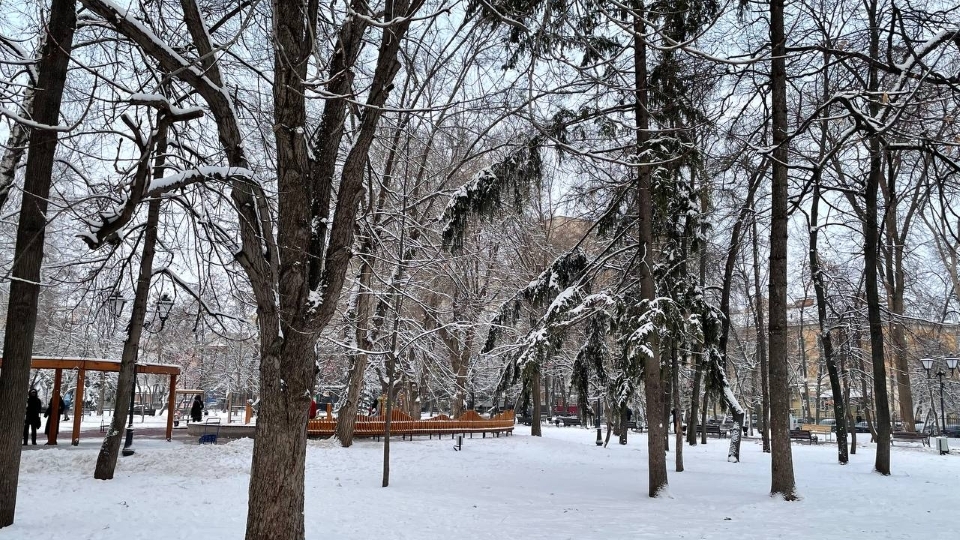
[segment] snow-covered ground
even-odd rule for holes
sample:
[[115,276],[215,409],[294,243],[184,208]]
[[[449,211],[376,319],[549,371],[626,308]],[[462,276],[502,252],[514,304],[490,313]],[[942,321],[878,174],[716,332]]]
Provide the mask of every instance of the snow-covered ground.
[[[801,501],[789,503],[769,497],[769,455],[762,454],[756,440],[744,440],[741,464],[726,463],[726,441],[711,439],[707,446],[684,447],[685,473],[673,473],[673,452],[669,457],[670,496],[654,500],[647,497],[646,436],[631,433],[629,446],[595,447],[595,430],[544,426],[544,438],[529,437],[529,428],[519,426],[514,437],[464,439],[462,452],[454,451],[451,439],[396,441],[392,446],[391,487],[381,488],[382,444],[364,440],[345,450],[332,441],[309,441],[305,497],[307,539],[441,539],[540,538],[553,540],[651,538],[718,539],[897,538],[951,539],[960,537],[956,511],[960,504],[960,440],[951,439],[954,455],[942,456],[925,447],[894,447],[891,478],[872,473],[873,448],[862,446],[847,466],[837,466],[835,445],[792,446]],[[242,440],[214,446],[138,439],[134,456],[120,459],[116,479],[106,482],[92,479],[98,441],[90,436],[78,447],[45,448],[23,452],[16,525],[0,530],[0,539],[56,538],[114,540],[183,538],[196,539],[243,538],[252,440]]]

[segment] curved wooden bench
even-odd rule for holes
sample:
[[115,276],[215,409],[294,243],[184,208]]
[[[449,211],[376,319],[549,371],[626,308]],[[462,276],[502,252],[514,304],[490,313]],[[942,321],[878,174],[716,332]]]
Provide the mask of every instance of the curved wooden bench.
[[[510,435],[515,427],[515,418],[512,411],[506,411],[490,419],[484,419],[474,411],[468,411],[456,420],[443,415],[425,420],[415,420],[401,411],[393,411],[391,415],[391,435],[398,435],[404,438],[419,435],[437,436],[458,434],[465,435],[479,433],[484,437],[488,433],[498,436],[502,433]],[[377,438],[384,436],[385,421],[381,416],[372,417],[358,414],[354,429],[354,437]],[[310,437],[332,437],[336,428],[336,421],[332,419],[316,419],[308,422],[307,432]]]

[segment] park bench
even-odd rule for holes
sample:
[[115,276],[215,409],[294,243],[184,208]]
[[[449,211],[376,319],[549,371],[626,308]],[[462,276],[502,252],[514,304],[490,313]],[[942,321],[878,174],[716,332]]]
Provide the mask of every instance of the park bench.
[[897,441],[920,442],[924,446],[930,446],[929,434],[918,432],[897,431],[892,434],[892,441]]
[[725,438],[727,435],[727,430],[718,424],[708,424],[704,426],[698,425],[697,428],[697,432],[702,433],[705,431],[707,435],[714,435],[719,438]]
[[800,429],[803,430],[808,431],[819,436],[825,439],[829,439],[832,438],[833,430],[832,426],[813,424],[802,424]]
[[566,426],[578,426],[582,425],[580,418],[575,416],[557,416],[555,422],[558,427],[561,425]]
[[803,429],[794,429],[790,431],[790,441],[797,441],[801,442],[805,441],[809,444],[818,444],[819,438],[815,435],[809,430]]

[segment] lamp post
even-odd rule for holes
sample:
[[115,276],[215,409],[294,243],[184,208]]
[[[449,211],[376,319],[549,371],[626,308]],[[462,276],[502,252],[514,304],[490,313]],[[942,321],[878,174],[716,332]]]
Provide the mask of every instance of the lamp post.
[[597,396],[597,410],[595,420],[595,425],[597,433],[597,437],[596,444],[598,447],[603,445],[602,438],[601,422],[602,406],[602,396]]
[[[946,375],[942,368],[938,368],[936,375],[939,379],[941,424],[939,429],[941,434],[946,430],[944,392],[944,376]],[[947,366],[951,370],[951,377],[960,362],[960,358],[952,357],[944,359]],[[924,358],[920,360],[927,373],[928,380],[930,377],[934,362],[934,358]]]
[[[134,369],[133,382],[131,389],[128,423],[125,434],[125,440],[122,452],[122,456],[129,456],[135,453],[132,447],[133,437],[134,403],[136,392],[137,363],[134,363]],[[156,306],[156,313],[161,322],[161,331],[165,323],[173,306],[173,302],[165,292],[157,301]],[[146,322],[143,326],[147,327]]]

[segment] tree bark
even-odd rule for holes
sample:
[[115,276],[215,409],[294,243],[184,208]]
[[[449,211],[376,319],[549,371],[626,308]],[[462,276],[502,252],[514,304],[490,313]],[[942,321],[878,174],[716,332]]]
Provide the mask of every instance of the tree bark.
[[696,364],[693,377],[693,386],[690,407],[690,416],[687,423],[687,443],[691,446],[697,446],[697,433],[696,429],[698,424],[699,405],[701,390],[701,383],[703,376],[703,369],[702,350],[692,356]]
[[787,355],[787,322],[786,305],[787,279],[788,165],[787,112],[786,91],[787,79],[785,59],[784,0],[770,0],[770,37],[772,49],[771,74],[772,132],[773,136],[772,185],[769,279],[769,342],[770,346],[769,379],[771,399],[772,472],[771,493],[787,500],[797,500],[789,433],[789,369]]
[[[915,431],[915,419],[910,378],[910,368],[907,356],[907,342],[902,318],[905,312],[905,284],[904,251],[909,225],[909,216],[913,214],[914,208],[909,209],[902,231],[898,225],[899,199],[896,186],[897,174],[891,151],[884,152],[888,166],[886,182],[881,182],[881,191],[886,199],[883,218],[885,231],[886,244],[885,269],[891,319],[889,324],[892,341],[899,410],[904,430],[911,432]],[[923,197],[915,196],[910,206],[919,205]]]
[[[663,418],[664,408],[659,338],[656,332],[652,332],[648,346],[650,353],[644,360],[644,385],[648,426],[648,496],[657,498],[668,485],[665,450],[667,431]],[[639,249],[642,256],[639,266],[640,294],[642,300],[653,302],[656,298],[656,286],[652,269],[654,241],[652,224],[653,214],[652,172],[650,166],[641,165],[638,172],[639,234]],[[649,139],[650,121],[648,106],[648,85],[645,13],[645,6],[643,0],[636,0],[634,20],[635,106],[638,151],[643,151]]]
[[[886,382],[886,372],[883,337],[883,325],[878,284],[877,254],[879,248],[878,213],[878,193],[883,172],[880,135],[874,134],[868,137],[869,153],[869,169],[865,184],[864,239],[865,287],[870,335],[874,393],[876,405],[877,425],[875,470],[882,475],[890,475],[890,442],[891,422]],[[879,29],[877,25],[878,9],[877,0],[869,0],[868,15],[870,22],[870,37],[869,52],[870,58],[879,58]],[[878,69],[872,64],[869,69],[868,90],[876,93],[879,88]],[[880,115],[879,96],[872,94],[873,98],[869,102],[869,112],[874,119]]]
[[844,397],[831,334],[831,329],[827,325],[827,297],[824,279],[819,259],[818,244],[818,212],[820,196],[819,174],[815,174],[810,212],[809,237],[809,253],[810,269],[816,295],[821,345],[823,352],[823,360],[827,366],[833,397],[837,433],[838,455],[839,464],[847,464],[848,460],[847,433],[847,416]]
[[761,407],[760,422],[762,446],[762,452],[771,453],[770,436],[770,403],[768,374],[769,376],[766,335],[764,331],[764,322],[763,299],[760,285],[759,240],[757,223],[755,217],[752,221],[753,267],[753,276],[755,295],[755,324],[757,339],[757,350],[761,380]]
[[673,394],[674,425],[675,433],[675,466],[676,472],[683,472],[684,468],[683,459],[683,437],[681,407],[679,385],[679,365],[676,347],[673,348],[671,367]]
[[[3,368],[0,372],[0,528],[13,524],[14,520],[21,453],[21,436],[37,318],[37,314],[47,218],[46,214],[59,132],[34,128],[30,133],[24,184],[11,276],[3,353]],[[33,106],[34,119],[37,123],[53,126],[58,124],[60,110],[76,22],[76,0],[51,0],[50,18],[38,68],[38,77]]]
[[[121,362],[115,396],[113,416],[109,431],[102,442],[95,467],[94,478],[100,480],[108,480],[113,478],[127,419],[127,413],[130,409],[133,389],[135,384],[135,369],[140,349],[140,342],[147,309],[157,237],[161,198],[155,197],[149,201],[140,265],[131,315],[121,357]],[[161,126],[157,132],[156,156],[153,178],[162,178],[164,169],[164,157],[167,145],[165,126]],[[141,159],[150,161],[149,145]]]
[[531,424],[531,436],[542,436],[541,423],[541,394],[540,387],[541,383],[540,378],[540,370],[538,366],[532,376],[532,381],[531,396],[533,400]]

